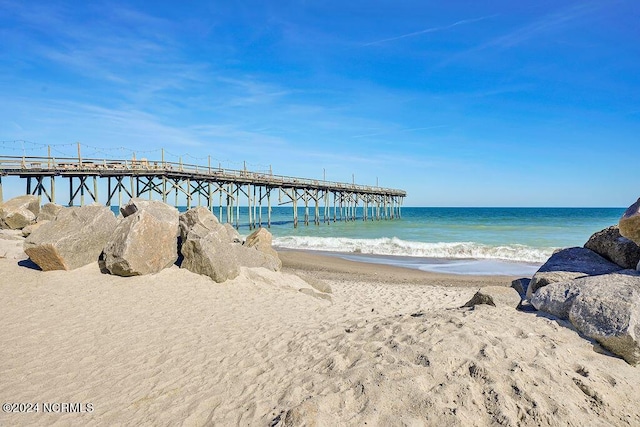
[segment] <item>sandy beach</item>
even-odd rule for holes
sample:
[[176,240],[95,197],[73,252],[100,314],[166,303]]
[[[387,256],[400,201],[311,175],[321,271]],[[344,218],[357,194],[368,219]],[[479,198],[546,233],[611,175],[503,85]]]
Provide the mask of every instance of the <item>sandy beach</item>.
[[[512,277],[449,276],[387,266],[364,264],[304,252],[282,251],[283,269],[279,274],[262,269],[246,269],[235,279],[218,285],[206,277],[173,267],[154,275],[125,278],[101,274],[96,263],[71,271],[40,272],[25,262],[19,237],[5,233],[0,241],[0,402],[39,404],[38,413],[0,413],[0,425],[249,425],[253,426],[298,425],[475,425],[548,426],[640,425],[640,398],[637,393],[640,370],[610,355],[562,322],[539,314],[486,306],[460,308],[480,287],[489,284],[508,285]],[[331,286],[331,300],[300,292],[303,277],[315,287]],[[70,414],[57,404],[72,403],[83,412]]]
[[0,0],[0,89],[0,427],[46,426],[385,427],[640,427],[640,0],[538,1],[195,1],[191,2]]

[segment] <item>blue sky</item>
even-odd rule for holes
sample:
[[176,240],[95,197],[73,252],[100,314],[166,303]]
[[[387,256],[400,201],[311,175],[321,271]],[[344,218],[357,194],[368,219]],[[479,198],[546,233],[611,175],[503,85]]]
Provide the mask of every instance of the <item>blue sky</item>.
[[[277,174],[318,178],[350,182],[353,174],[357,183],[406,189],[408,206],[629,206],[640,194],[638,175],[640,113],[640,2],[634,1],[340,1],[76,2],[0,1],[0,141],[0,155],[46,154],[45,145],[53,145],[55,155],[75,155],[75,141],[84,144],[84,156],[130,158],[134,150],[138,157],[159,158],[163,146],[169,159],[205,164],[208,156],[225,167],[272,170]],[[5,186],[5,195],[24,190]]]

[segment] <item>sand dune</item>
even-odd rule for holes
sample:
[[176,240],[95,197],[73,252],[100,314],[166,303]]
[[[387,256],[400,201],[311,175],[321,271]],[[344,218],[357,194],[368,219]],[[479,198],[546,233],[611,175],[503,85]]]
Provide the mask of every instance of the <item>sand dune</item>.
[[[58,413],[0,414],[0,425],[176,425],[372,425],[640,425],[640,398],[637,393],[640,371],[617,358],[607,355],[561,322],[535,314],[491,307],[460,308],[474,293],[481,278],[469,278],[470,286],[432,286],[418,283],[414,271],[404,279],[396,271],[393,282],[367,265],[356,275],[337,269],[299,270],[305,264],[293,254],[283,274],[260,270],[244,270],[238,279],[217,285],[207,278],[174,267],[152,276],[125,278],[100,274],[96,263],[74,271],[41,272],[17,264],[18,258],[0,258],[0,401],[5,402],[82,402],[94,405],[91,413]],[[297,291],[304,284],[293,272],[326,281],[333,289],[332,302]],[[447,278],[425,274],[436,282]],[[452,276],[453,283],[466,280]]]

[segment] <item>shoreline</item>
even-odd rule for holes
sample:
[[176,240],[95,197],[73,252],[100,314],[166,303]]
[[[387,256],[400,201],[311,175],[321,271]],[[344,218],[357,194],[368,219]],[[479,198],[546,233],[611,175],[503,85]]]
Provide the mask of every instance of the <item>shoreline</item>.
[[458,274],[444,273],[425,271],[413,268],[385,264],[371,263],[346,259],[336,255],[310,251],[282,249],[278,247],[277,252],[282,261],[283,271],[304,276],[311,276],[317,279],[336,280],[352,280],[393,284],[402,284],[453,287],[480,287],[493,285],[510,286],[512,280],[522,277],[517,275],[488,275]]

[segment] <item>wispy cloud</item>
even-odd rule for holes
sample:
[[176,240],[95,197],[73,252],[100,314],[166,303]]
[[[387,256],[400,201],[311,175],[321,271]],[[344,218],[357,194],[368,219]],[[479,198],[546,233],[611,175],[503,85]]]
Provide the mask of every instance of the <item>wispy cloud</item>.
[[500,36],[491,39],[474,47],[452,55],[448,57],[436,65],[437,68],[446,66],[451,63],[465,59],[472,55],[488,50],[494,49],[503,50],[516,47],[534,39],[544,37],[550,34],[557,33],[570,26],[580,23],[587,18],[593,16],[596,12],[609,4],[609,3],[601,1],[591,1],[593,2],[584,3],[563,8],[539,18],[527,24]]
[[18,40],[30,53],[28,61],[42,66],[43,62],[59,67],[79,77],[121,86],[145,84],[151,79],[162,79],[177,74],[181,80],[193,74],[199,67],[181,55],[181,43],[177,40],[174,24],[170,21],[120,5],[91,5],[83,14],[59,4],[42,4],[35,8],[16,2],[5,2],[8,12],[17,24],[10,36]]
[[263,104],[270,104],[292,93],[292,90],[287,89],[277,85],[263,82],[259,78],[252,76],[237,77],[219,76],[214,79],[215,81],[222,84],[232,93],[223,104],[226,107],[238,107]]
[[485,44],[480,47],[481,49],[491,47],[508,48],[516,46],[529,40],[549,33],[558,31],[571,24],[596,12],[609,3],[599,2],[592,2],[577,5],[557,11],[507,34],[494,39]]
[[448,30],[457,26],[469,24],[489,19],[497,15],[491,15],[477,18],[462,20],[453,23],[445,26],[441,26],[433,27],[393,37],[383,39],[363,44],[362,46],[370,46],[384,43],[417,36],[424,34],[431,33]]
[[399,133],[414,132],[424,130],[428,130],[442,128],[447,126],[445,125],[437,125],[435,126],[421,127],[413,128],[397,129],[393,129],[386,131],[357,135],[352,136],[352,138],[361,138],[377,136],[393,134]]

